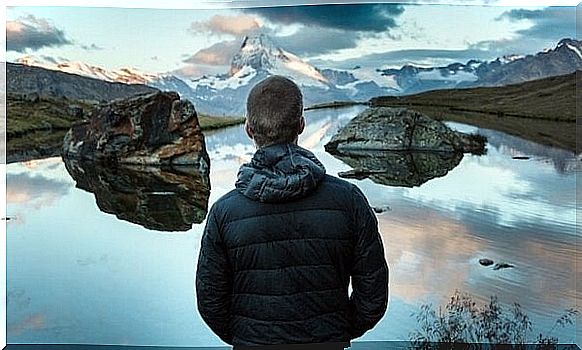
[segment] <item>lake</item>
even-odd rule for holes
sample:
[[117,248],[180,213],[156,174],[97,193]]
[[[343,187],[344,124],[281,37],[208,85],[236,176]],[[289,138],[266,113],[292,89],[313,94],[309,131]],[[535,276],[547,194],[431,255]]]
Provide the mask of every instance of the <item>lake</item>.
[[[482,134],[488,138],[487,153],[481,156],[467,154],[446,174],[414,187],[387,186],[371,179],[349,179],[362,189],[372,206],[390,208],[377,216],[390,270],[390,301],[387,313],[378,325],[358,340],[406,340],[418,326],[413,314],[424,303],[445,304],[456,290],[469,293],[479,302],[486,302],[495,294],[504,306],[518,302],[533,321],[533,339],[540,332],[547,334],[564,311],[580,303],[581,292],[576,290],[578,276],[576,268],[582,261],[576,242],[582,237],[576,231],[576,180],[580,161],[573,153],[541,145],[502,133],[461,124],[447,123],[454,129]],[[204,324],[196,310],[194,277],[204,220],[186,231],[163,231],[151,229],[100,210],[93,193],[77,188],[60,157],[7,165],[7,215],[12,218],[7,225],[7,335],[9,343],[70,343],[197,346],[224,345]],[[254,149],[240,125],[206,134],[206,143],[211,162],[209,206],[233,187],[239,165],[251,159]],[[299,141],[300,145],[313,151],[332,176],[352,168],[324,151],[323,146],[338,129],[364,108],[358,106],[339,109],[310,111],[306,113],[307,126]],[[556,327],[550,335],[557,336],[561,343],[576,342],[582,334],[571,325],[564,328]],[[478,264],[481,257],[515,266],[497,270]],[[513,159],[523,155],[530,159]]]

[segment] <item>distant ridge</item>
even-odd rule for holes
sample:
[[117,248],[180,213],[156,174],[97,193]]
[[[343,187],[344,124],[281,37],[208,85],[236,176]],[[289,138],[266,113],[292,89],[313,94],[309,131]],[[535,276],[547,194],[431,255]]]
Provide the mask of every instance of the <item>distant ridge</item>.
[[6,85],[8,94],[35,94],[41,97],[46,97],[55,98],[63,97],[74,100],[81,100],[89,102],[106,102],[114,99],[128,97],[133,95],[158,91],[158,89],[141,84],[128,84],[117,82],[110,82],[94,78],[47,69],[41,67],[31,66],[15,63],[6,63]]
[[431,91],[405,96],[388,96],[373,98],[370,102],[372,106],[403,106],[420,111],[438,119],[457,121],[485,128],[498,130],[536,142],[579,153],[576,149],[576,90],[582,82],[581,70],[572,73],[498,87],[482,87]]

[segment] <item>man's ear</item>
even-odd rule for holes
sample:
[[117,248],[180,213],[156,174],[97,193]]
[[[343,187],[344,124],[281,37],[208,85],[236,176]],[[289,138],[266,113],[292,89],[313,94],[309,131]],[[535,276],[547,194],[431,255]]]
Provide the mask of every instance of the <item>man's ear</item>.
[[245,130],[248,137],[252,140],[254,140],[253,133],[252,129],[248,123],[248,118],[245,122]]
[[305,119],[303,115],[300,120],[299,130],[298,131],[298,135],[302,134],[304,130],[305,126]]

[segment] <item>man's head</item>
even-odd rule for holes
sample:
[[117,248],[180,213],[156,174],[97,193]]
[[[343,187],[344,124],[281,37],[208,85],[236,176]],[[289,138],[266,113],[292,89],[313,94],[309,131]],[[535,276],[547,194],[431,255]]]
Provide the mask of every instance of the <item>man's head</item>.
[[285,77],[279,76],[272,76],[258,83],[250,92],[247,101],[247,109],[246,130],[249,137],[253,139],[258,147],[281,143],[295,143],[299,134],[303,131],[305,123],[303,117],[303,97],[301,91],[295,83]]

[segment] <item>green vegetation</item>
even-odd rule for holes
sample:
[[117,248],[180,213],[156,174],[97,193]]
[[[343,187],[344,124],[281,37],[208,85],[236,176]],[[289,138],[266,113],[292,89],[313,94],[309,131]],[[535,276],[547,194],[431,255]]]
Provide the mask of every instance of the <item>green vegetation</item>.
[[576,86],[578,81],[576,73],[547,78],[499,87],[484,87],[464,89],[455,89],[431,91],[409,96],[389,96],[373,98],[370,102],[372,106],[407,107],[417,110],[439,120],[449,120],[501,131],[540,143],[573,151],[576,151]]
[[93,106],[83,102],[76,101],[72,102],[64,98],[50,98],[46,97],[15,95],[9,94],[7,97],[7,136],[8,140],[28,134],[41,131],[62,130],[68,130],[73,123],[79,120],[79,116],[86,112],[92,110]]
[[219,129],[222,128],[241,124],[245,122],[245,117],[222,117],[210,116],[202,114],[198,114],[198,118],[201,128],[203,131]]
[[53,130],[51,131],[34,131],[22,135],[18,137],[8,138],[6,144],[6,151],[7,163],[50,157],[59,155],[62,146],[63,140],[67,130]]
[[346,101],[334,101],[332,102],[317,104],[307,107],[304,110],[306,111],[318,109],[337,108],[352,106],[357,105],[366,105],[370,104],[368,102]]
[[[64,136],[73,124],[84,119],[96,106],[87,102],[61,98],[39,97],[33,94],[27,95],[8,94],[6,103],[7,109],[7,162],[12,162],[59,155]],[[245,118],[239,117],[218,117],[199,114],[199,123],[203,131],[208,131],[244,123]]]
[[474,348],[479,348],[479,344],[497,345],[502,343],[507,349],[516,348],[523,348],[523,344],[536,344],[540,348],[549,348],[558,343],[559,339],[551,334],[558,327],[563,327],[574,325],[578,311],[574,309],[565,310],[564,314],[556,320],[554,325],[547,334],[534,334],[531,320],[522,310],[518,303],[514,303],[513,307],[506,307],[500,304],[495,296],[491,297],[490,302],[479,306],[468,293],[455,292],[445,307],[436,309],[430,304],[423,304],[418,312],[413,313],[420,327],[410,334],[410,339],[415,347],[420,349],[445,348],[455,348],[455,344],[475,344]]

